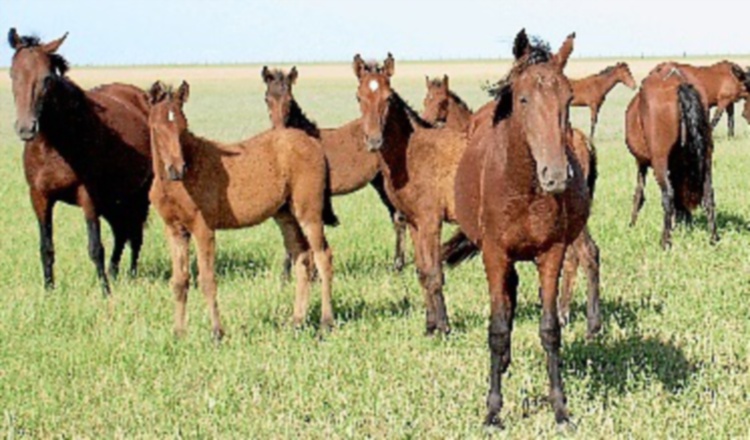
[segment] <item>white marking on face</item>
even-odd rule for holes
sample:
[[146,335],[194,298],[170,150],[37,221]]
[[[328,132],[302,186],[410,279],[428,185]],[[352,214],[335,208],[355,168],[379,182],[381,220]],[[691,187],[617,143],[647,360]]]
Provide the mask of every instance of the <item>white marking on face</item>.
[[376,92],[379,88],[379,84],[378,81],[373,79],[373,80],[370,81],[369,86],[369,87],[372,92]]
[[174,116],[174,112],[171,110],[169,110],[168,115],[168,121],[170,122],[174,122],[175,117]]

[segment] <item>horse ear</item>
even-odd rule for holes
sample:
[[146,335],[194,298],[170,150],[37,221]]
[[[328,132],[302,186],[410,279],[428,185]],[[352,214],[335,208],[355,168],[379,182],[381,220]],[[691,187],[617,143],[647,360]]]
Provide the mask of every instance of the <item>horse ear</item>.
[[63,36],[57,39],[47,43],[42,46],[42,50],[50,54],[56,52],[63,43],[67,37],[68,36],[68,32],[66,32]]
[[289,73],[287,77],[290,84],[295,84],[298,77],[298,70],[297,72],[296,66],[293,66]]
[[273,78],[272,72],[270,70],[267,66],[263,66],[262,73],[261,71],[261,76],[264,82],[264,83],[268,84]]
[[187,82],[183,80],[177,92],[176,96],[179,101],[184,104],[184,103],[188,101],[190,91],[190,87],[188,83]]
[[493,118],[493,125],[497,125],[501,121],[507,118],[512,114],[513,106],[513,96],[511,84],[505,84],[497,93],[496,101],[497,101]]
[[428,89],[429,89],[430,85],[430,80],[428,75],[425,75],[425,83]]
[[365,70],[365,63],[360,54],[356,54],[354,57],[353,62],[353,69],[355,74],[358,79],[362,76]]
[[16,28],[10,28],[9,32],[8,33],[8,42],[11,48],[16,50],[20,48],[22,46],[22,42],[21,39],[16,30]]
[[149,104],[153,105],[163,100],[166,96],[166,88],[161,81],[156,81],[150,88],[148,93],[149,99]]
[[449,90],[449,76],[446,74],[444,74],[443,81],[444,88],[447,90]]
[[513,48],[513,54],[516,60],[521,58],[529,53],[531,49],[530,44],[528,37],[524,28],[519,32],[515,38]]
[[384,74],[388,77],[392,77],[395,72],[395,60],[392,54],[389,52],[387,57],[384,62],[383,69]]
[[566,39],[561,46],[557,54],[554,55],[553,59],[555,63],[559,66],[561,70],[564,69],[567,64],[569,58],[573,51],[574,47],[574,41],[577,33],[573,32],[566,37]]

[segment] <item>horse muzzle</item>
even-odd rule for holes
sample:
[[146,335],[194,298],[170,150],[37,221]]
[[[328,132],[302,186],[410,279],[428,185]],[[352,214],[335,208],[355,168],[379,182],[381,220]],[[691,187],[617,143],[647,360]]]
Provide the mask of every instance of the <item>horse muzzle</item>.
[[569,181],[573,179],[574,175],[573,167],[569,164],[565,167],[552,169],[546,166],[542,168],[538,175],[541,188],[545,192],[555,195],[563,193],[567,188]]
[[184,178],[187,168],[184,164],[178,168],[173,165],[169,165],[166,169],[167,175],[170,181],[180,181]]
[[19,137],[22,141],[31,141],[37,134],[39,125],[37,119],[30,122],[32,123],[24,124],[20,124],[16,121],[16,132]]
[[374,137],[370,137],[366,136],[365,141],[368,151],[373,152],[379,151],[382,148],[383,144],[383,140],[382,136]]

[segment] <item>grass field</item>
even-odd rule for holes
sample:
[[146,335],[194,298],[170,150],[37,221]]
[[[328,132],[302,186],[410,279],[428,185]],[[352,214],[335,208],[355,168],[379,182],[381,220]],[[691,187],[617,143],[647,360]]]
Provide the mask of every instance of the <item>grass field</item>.
[[[81,210],[59,205],[55,212],[56,291],[44,292],[39,260],[37,224],[30,208],[21,162],[22,144],[12,132],[14,113],[8,75],[0,75],[0,193],[3,206],[0,212],[0,430],[6,438],[51,437],[427,438],[482,438],[488,367],[486,332],[489,305],[482,263],[477,260],[447,273],[445,292],[454,332],[449,338],[425,338],[422,296],[411,264],[401,276],[388,270],[394,241],[386,211],[370,188],[334,201],[341,226],[327,233],[335,254],[334,303],[338,328],[322,341],[317,337],[318,289],[314,291],[309,326],[298,333],[289,327],[294,289],[279,282],[282,254],[280,234],[272,222],[250,230],[218,233],[219,302],[228,336],[219,348],[211,343],[205,305],[200,291],[190,290],[188,335],[180,341],[172,337],[172,296],[168,285],[170,262],[160,218],[151,214],[138,278],[115,281],[112,300],[103,300],[86,252],[86,233]],[[602,252],[603,335],[595,342],[586,343],[583,277],[579,278],[572,324],[563,331],[564,383],[579,438],[748,438],[750,434],[750,206],[746,200],[750,185],[750,128],[739,116],[736,139],[727,139],[724,122],[716,132],[715,181],[720,243],[712,248],[701,212],[693,229],[678,229],[669,253],[659,247],[662,212],[656,185],[649,174],[646,203],[637,228],[627,228],[637,171],[624,143],[624,109],[633,92],[621,86],[614,90],[603,110],[597,132],[600,172],[595,208],[589,224]],[[192,90],[186,112],[194,132],[224,141],[246,138],[268,127],[259,65],[230,67],[72,69],[71,76],[86,86],[117,80],[148,87],[155,79],[191,81]],[[539,399],[548,390],[543,351],[538,338],[539,315],[536,274],[530,265],[521,265],[519,312],[513,336],[513,361],[504,383],[506,428],[498,437],[523,438],[556,436],[552,410]],[[354,77],[348,65],[301,66],[295,95],[303,108],[323,126],[336,126],[357,117]],[[419,109],[424,95],[424,74],[451,74],[451,87],[476,108],[488,99],[478,86],[505,73],[508,63],[397,63],[394,87]],[[568,69],[572,77],[600,71],[610,60],[573,60]],[[635,60],[632,70],[640,78],[657,60]],[[588,110],[574,110],[574,124],[588,131]],[[105,246],[111,251],[112,237],[106,227]]]

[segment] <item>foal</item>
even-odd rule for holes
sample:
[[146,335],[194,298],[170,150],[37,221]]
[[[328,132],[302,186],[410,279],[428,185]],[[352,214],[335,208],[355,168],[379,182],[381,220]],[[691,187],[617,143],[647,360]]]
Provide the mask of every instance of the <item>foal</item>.
[[226,145],[198,137],[189,131],[183,107],[189,96],[189,86],[184,81],[176,92],[158,82],[150,89],[151,108],[149,122],[155,179],[149,197],[165,223],[172,256],[172,286],[176,300],[175,319],[175,334],[183,334],[186,329],[186,303],[189,284],[189,242],[192,235],[196,238],[198,257],[199,283],[208,304],[214,338],[220,340],[223,334],[216,297],[215,263],[215,230],[234,229],[257,225],[272,216],[282,231],[286,249],[292,255],[297,279],[296,296],[293,319],[295,325],[301,325],[306,315],[310,285],[310,259],[312,259],[322,282],[321,326],[328,327],[334,323],[331,301],[332,256],[324,235],[323,209],[326,186],[326,162],[318,142],[298,130],[271,130],[239,143]]
[[456,168],[466,146],[466,134],[449,129],[435,129],[425,121],[392,89],[390,81],[395,69],[395,59],[389,54],[382,67],[374,63],[366,64],[359,55],[355,56],[353,63],[354,72],[359,81],[357,96],[362,116],[361,123],[368,149],[378,158],[380,169],[383,174],[387,194],[392,203],[405,217],[414,246],[417,269],[426,304],[426,332],[431,335],[436,331],[448,334],[450,330],[442,289],[444,281],[440,256],[440,236],[443,222],[455,220],[453,182]]
[[426,76],[427,93],[424,100],[424,109],[422,114],[422,118],[433,125],[446,127],[461,132],[467,132],[473,113],[469,106],[456,94],[449,87],[449,79],[448,75],[444,75],[442,79],[436,78],[431,80]]
[[292,90],[299,74],[294,66],[288,74],[278,70],[271,70],[264,66],[261,75],[267,87],[265,98],[273,128],[296,128],[304,131],[309,135],[321,141],[330,171],[330,190],[333,195],[345,195],[359,190],[370,184],[378,193],[381,200],[388,210],[396,233],[396,245],[393,266],[395,271],[401,271],[405,264],[405,259],[403,246],[405,231],[405,226],[400,215],[386,196],[382,175],[379,171],[377,157],[366,150],[363,140],[364,136],[359,118],[338,128],[326,129],[319,129],[316,124],[307,117],[293,96]]
[[581,79],[570,79],[573,92],[573,100],[570,106],[579,107],[589,107],[591,114],[591,120],[590,137],[593,139],[600,109],[604,102],[607,94],[619,83],[622,83],[632,90],[635,90],[636,84],[628,65],[624,62],[620,62],[613,66],[609,66],[597,74],[592,75]]

